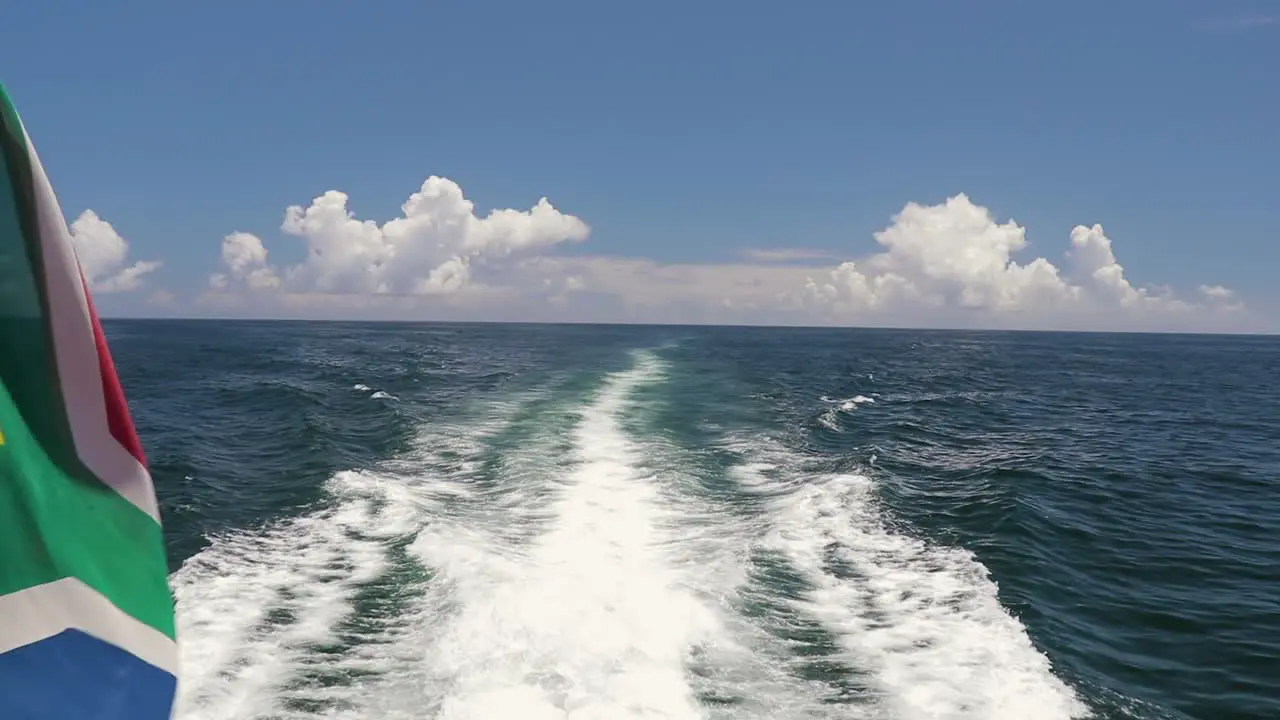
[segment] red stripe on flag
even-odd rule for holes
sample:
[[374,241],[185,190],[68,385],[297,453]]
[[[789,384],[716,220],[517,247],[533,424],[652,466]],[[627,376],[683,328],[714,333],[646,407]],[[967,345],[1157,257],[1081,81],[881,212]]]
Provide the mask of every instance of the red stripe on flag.
[[111,435],[145,467],[146,462],[139,438],[136,433],[120,383],[88,288],[82,275],[81,280],[94,333],[109,431]]

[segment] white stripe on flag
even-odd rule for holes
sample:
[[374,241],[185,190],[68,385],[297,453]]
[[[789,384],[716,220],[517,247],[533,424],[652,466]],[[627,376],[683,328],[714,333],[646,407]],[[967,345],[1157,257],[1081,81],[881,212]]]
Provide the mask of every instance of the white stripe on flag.
[[175,642],[161,632],[141,622],[119,609],[104,596],[74,577],[58,580],[0,596],[0,654],[55,636],[67,629],[76,629],[123,649],[144,661],[176,676],[178,668],[178,648]]
[[50,317],[60,384],[78,455],[89,470],[133,504],[159,522],[160,518],[152,481],[146,468],[110,433],[94,332],[79,268],[72,241],[58,202],[29,136],[26,140],[32,169],[45,277],[48,289]]

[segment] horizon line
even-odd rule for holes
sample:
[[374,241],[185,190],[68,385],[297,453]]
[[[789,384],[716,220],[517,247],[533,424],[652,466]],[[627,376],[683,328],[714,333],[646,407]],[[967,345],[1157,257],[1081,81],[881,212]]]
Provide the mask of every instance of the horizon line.
[[545,320],[455,320],[433,319],[386,319],[372,318],[352,319],[330,318],[251,317],[207,316],[144,316],[113,315],[101,317],[104,322],[130,321],[153,322],[226,322],[273,323],[411,324],[424,325],[506,325],[616,327],[722,328],[731,329],[816,330],[851,331],[1023,333],[1096,335],[1141,335],[1280,338],[1280,331],[1135,330],[972,327],[954,327],[895,325],[838,325],[710,323],[688,322]]

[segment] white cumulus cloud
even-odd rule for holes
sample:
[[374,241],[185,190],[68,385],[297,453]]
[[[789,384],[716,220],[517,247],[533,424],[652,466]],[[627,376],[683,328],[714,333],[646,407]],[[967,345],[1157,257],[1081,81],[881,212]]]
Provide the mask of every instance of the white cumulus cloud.
[[451,295],[474,283],[478,269],[501,265],[510,256],[541,251],[561,243],[585,241],[590,229],[581,219],[560,212],[544,197],[529,210],[497,209],[480,218],[456,182],[433,175],[401,207],[402,215],[380,225],[372,220],[358,220],[348,208],[348,195],[333,189],[314,199],[308,207],[292,206],[286,209],[281,230],[304,241],[307,255],[302,262],[280,270],[268,263],[267,251],[257,236],[237,232],[224,238],[222,252],[224,271],[211,277],[211,288],[224,292],[237,284],[257,290],[279,288],[293,293]]
[[260,239],[236,232],[222,240],[222,271],[212,277],[207,301],[245,308],[241,290],[247,289],[291,315],[356,317],[785,324],[888,325],[1102,329],[1219,329],[1240,321],[1245,305],[1232,289],[1205,283],[1183,298],[1164,287],[1134,284],[1117,258],[1114,244],[1100,225],[1079,225],[1058,236],[1067,242],[1057,261],[1041,256],[1027,258],[1029,231],[1012,220],[1001,220],[962,193],[934,205],[910,202],[874,237],[881,251],[843,261],[831,250],[773,248],[738,250],[742,261],[721,263],[667,263],[645,258],[559,253],[560,246],[585,240],[590,232],[583,220],[559,211],[544,198],[528,211],[496,210],[480,218],[455,182],[432,176],[402,205],[402,216],[384,223],[356,219],[347,206],[348,196],[334,189],[314,199],[309,206],[287,208],[281,230],[305,241],[306,258],[286,268],[272,264]]
[[248,233],[236,232],[224,237],[222,245],[221,256],[228,273],[213,274],[210,281],[212,287],[221,290],[227,289],[233,281],[240,282],[255,290],[259,290],[279,287],[280,280],[274,268],[268,265],[266,249],[257,237]]
[[831,271],[826,281],[812,280],[805,286],[810,295],[843,311],[855,314],[862,310],[920,307],[933,308],[952,306],[999,311],[1041,306],[1072,290],[1062,279],[1057,268],[1042,258],[1020,265],[1011,256],[1026,247],[1025,230],[1014,222],[996,223],[987,210],[972,203],[963,193],[933,207],[910,202],[889,227],[875,234],[875,240],[887,250],[863,260],[846,262]]
[[160,267],[161,263],[157,261],[139,261],[124,268],[125,259],[128,253],[128,244],[109,222],[102,219],[92,210],[85,210],[69,227],[77,258],[91,291],[104,293],[133,291],[141,287],[144,276]]
[[1166,288],[1137,287],[1128,279],[1101,225],[1077,226],[1070,231],[1068,248],[1061,268],[1042,256],[1021,263],[1013,256],[1027,247],[1026,230],[1013,221],[998,222],[987,208],[975,204],[963,193],[936,205],[907,204],[888,227],[874,235],[884,251],[861,260],[842,263],[826,275],[808,279],[804,300],[845,317],[888,315],[909,316],[926,314],[929,309],[961,309],[996,319],[1003,315],[1079,320],[1088,317],[1110,322],[1121,316],[1137,326],[1146,320],[1165,319],[1198,311],[1242,308],[1231,291],[1218,286],[1200,288],[1200,300],[1179,298]]

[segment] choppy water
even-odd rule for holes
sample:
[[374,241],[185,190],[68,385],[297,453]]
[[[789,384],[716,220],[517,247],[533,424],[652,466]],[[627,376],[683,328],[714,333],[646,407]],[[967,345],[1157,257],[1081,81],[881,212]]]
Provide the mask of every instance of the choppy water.
[[184,650],[179,718],[437,718],[443,719],[809,718],[1277,718],[1280,706],[1280,339],[1256,338],[703,328],[114,321],[109,336],[162,497]]

